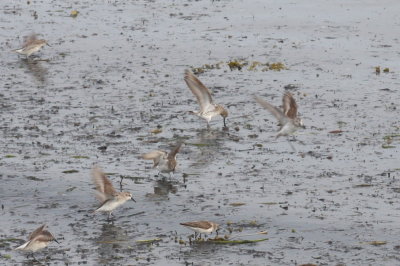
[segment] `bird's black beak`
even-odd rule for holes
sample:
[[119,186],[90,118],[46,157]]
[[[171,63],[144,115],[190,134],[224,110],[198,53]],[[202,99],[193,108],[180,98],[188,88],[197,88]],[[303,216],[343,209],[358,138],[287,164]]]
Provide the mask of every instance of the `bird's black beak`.
[[59,244],[61,244],[56,240],[58,239],[54,239],[55,242]]
[[131,196],[131,200],[135,202],[136,202],[134,198],[132,197]]
[[46,41],[46,45],[50,47],[52,46],[50,45],[49,45]]

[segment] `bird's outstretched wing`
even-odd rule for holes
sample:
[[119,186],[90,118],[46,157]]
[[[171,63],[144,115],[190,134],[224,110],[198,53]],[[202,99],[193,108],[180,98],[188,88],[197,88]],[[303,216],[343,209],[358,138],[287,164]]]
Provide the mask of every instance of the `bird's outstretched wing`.
[[296,102],[291,93],[287,92],[286,92],[283,97],[282,99],[283,103],[283,113],[288,117],[292,119],[295,119],[297,116],[297,106]]
[[187,85],[196,97],[200,106],[201,110],[201,112],[204,112],[208,110],[210,105],[212,105],[213,101],[212,100],[211,94],[208,88],[205,86],[203,84],[191,71],[187,70],[185,72],[185,77],[184,79]]
[[263,107],[269,111],[270,111],[273,116],[278,120],[281,125],[285,124],[287,118],[281,110],[262,99],[258,97],[254,97],[257,102]]

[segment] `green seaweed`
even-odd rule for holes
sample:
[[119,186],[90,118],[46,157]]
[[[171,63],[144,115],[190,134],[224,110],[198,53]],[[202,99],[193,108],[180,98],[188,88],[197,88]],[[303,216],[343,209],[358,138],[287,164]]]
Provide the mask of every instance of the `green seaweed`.
[[233,240],[215,239],[209,239],[205,242],[209,242],[217,244],[244,244],[255,243],[265,241],[270,239],[266,238],[262,238],[264,239],[246,240]]
[[269,70],[278,71],[284,70],[287,69],[284,64],[280,62],[275,62],[277,63],[273,63],[269,64]]
[[162,241],[162,239],[160,238],[156,238],[152,239],[138,240],[136,240],[136,243],[142,244],[145,243],[152,243]]
[[240,63],[238,60],[234,60],[227,63],[227,64],[229,67],[231,71],[237,69],[237,70],[241,70],[245,64],[244,63]]
[[72,156],[72,158],[77,159],[87,159],[91,158],[87,156],[75,155],[76,156]]
[[26,179],[36,181],[44,181],[44,179],[41,179],[34,176],[27,176]]
[[396,146],[384,144],[383,143],[382,148],[386,149],[395,148],[396,148]]

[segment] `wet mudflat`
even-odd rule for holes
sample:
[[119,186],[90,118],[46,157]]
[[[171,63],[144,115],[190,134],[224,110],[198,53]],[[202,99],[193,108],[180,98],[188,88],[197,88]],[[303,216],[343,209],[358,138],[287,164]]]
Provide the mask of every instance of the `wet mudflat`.
[[[293,265],[307,263],[319,265],[397,265],[400,259],[399,226],[400,213],[399,148],[400,142],[399,101],[399,4],[396,0],[379,3],[372,1],[329,1],[303,3],[275,1],[82,1],[73,5],[56,0],[49,3],[2,1],[0,13],[2,62],[0,66],[1,87],[0,146],[0,199],[2,206],[0,218],[0,263],[9,265],[32,264],[32,260],[12,250],[27,238],[32,230],[45,222],[61,244],[53,243],[35,256],[51,265],[186,265]],[[274,139],[277,128],[275,119],[252,99],[255,94],[278,106],[285,88],[297,98],[300,113],[307,128],[297,133],[294,152],[284,138]],[[202,68],[198,76],[212,90],[215,101],[228,107],[230,114],[227,120],[229,130],[222,131],[222,119],[214,119],[208,132],[205,122],[185,112],[199,107],[183,80],[183,73],[186,68]],[[89,173],[93,164],[101,165],[116,187],[132,193],[137,203],[129,202],[114,212],[115,221],[108,224],[106,215],[90,213],[98,206]],[[196,220],[209,220],[221,224],[221,235],[250,234],[267,230],[269,235],[242,237],[246,239],[269,238],[253,244],[223,245],[204,243],[189,245],[188,236],[192,233],[178,223]],[[172,180],[162,180],[151,167],[151,162],[139,159],[140,154],[156,149],[168,149],[183,140],[186,145],[178,155],[179,167]],[[33,32],[39,33],[53,46],[43,48],[35,59],[26,60],[8,51],[19,48],[23,36]],[[267,70],[253,62],[284,64],[282,71]],[[243,64],[240,70],[227,66],[233,60]],[[69,17],[72,10],[80,11],[76,18]],[[140,240],[156,240],[151,244]]]

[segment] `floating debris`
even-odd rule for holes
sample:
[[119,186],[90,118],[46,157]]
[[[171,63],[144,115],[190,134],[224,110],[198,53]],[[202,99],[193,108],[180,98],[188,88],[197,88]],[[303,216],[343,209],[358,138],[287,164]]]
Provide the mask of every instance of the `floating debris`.
[[370,187],[374,185],[370,184],[359,184],[352,187],[355,188],[357,188]]
[[152,134],[157,134],[162,133],[162,129],[161,128],[157,128],[150,131]]
[[70,17],[75,18],[78,16],[79,12],[80,11],[74,10],[73,9],[70,13]]
[[62,173],[67,174],[77,173],[80,171],[76,170],[64,170],[66,171],[62,171]]
[[36,181],[44,181],[44,179],[41,179],[34,176],[27,176],[26,179]]
[[73,186],[75,187],[71,187],[66,190],[66,192],[70,192],[76,189],[78,187]]
[[258,204],[267,205],[276,205],[279,203],[275,202],[262,202],[264,203],[260,203]]
[[246,203],[237,202],[235,203],[231,203],[230,206],[236,207],[246,205]]
[[334,131],[330,131],[327,133],[332,134],[340,134],[344,132],[343,130],[332,130]]
[[366,242],[362,242],[359,244],[367,244],[377,246],[384,245],[388,243],[385,241],[368,241]]

